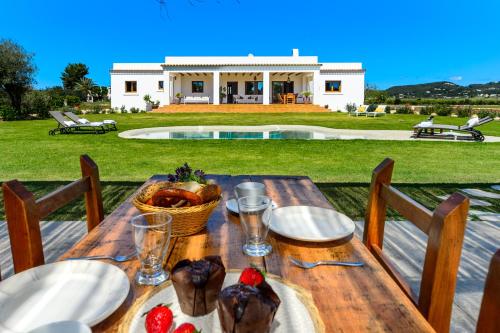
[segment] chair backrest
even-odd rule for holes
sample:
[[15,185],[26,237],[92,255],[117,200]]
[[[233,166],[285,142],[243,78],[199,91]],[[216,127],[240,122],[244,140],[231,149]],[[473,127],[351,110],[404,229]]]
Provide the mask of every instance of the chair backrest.
[[68,125],[66,124],[66,120],[67,121],[63,115],[60,111],[49,111],[49,113],[60,125],[64,127],[68,127]]
[[[469,205],[469,199],[461,194],[455,193],[442,203],[432,212],[395,188],[391,186],[392,173],[395,161],[387,158],[373,170],[368,206],[366,213],[363,241],[368,248],[410,299],[411,299],[437,332],[449,332],[452,307],[456,284],[456,280],[465,230]],[[415,296],[409,286],[386,255],[382,252],[386,211],[388,206],[395,210],[412,223],[428,236],[419,296]]]
[[77,180],[38,199],[20,182],[16,180],[4,182],[2,186],[3,190],[5,210],[13,258],[14,270],[17,273],[36,266],[44,264],[44,258],[39,220],[60,208],[84,194],[85,198],[87,219],[87,227],[89,231],[99,224],[104,218],[98,167],[88,155],[82,155],[80,159],[82,178]]
[[477,333],[496,333],[500,332],[500,322],[499,318],[500,312],[500,248],[494,255],[491,261],[488,274],[486,279],[483,297],[479,315],[476,330]]
[[72,112],[65,112],[64,115],[66,116],[70,119],[76,123],[79,123],[81,119],[75,114]]
[[387,105],[378,105],[376,109],[375,108],[374,112],[385,112],[386,106]]
[[358,111],[358,113],[362,113],[366,112],[367,108],[367,107],[366,105],[363,105],[359,106],[357,113]]

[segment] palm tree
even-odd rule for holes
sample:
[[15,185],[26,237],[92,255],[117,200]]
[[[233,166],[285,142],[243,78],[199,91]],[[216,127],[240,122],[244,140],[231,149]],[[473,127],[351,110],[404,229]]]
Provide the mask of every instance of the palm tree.
[[96,86],[92,79],[84,77],[76,84],[75,89],[80,92],[84,95],[86,95],[87,102],[92,102],[92,104],[94,100],[93,91],[94,87]]

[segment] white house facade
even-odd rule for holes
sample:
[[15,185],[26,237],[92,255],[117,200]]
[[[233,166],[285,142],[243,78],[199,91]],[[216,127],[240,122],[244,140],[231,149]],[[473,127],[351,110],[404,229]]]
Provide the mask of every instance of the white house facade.
[[332,110],[345,110],[346,104],[351,103],[361,105],[364,101],[364,81],[365,71],[360,63],[319,63],[317,56],[300,56],[298,49],[294,49],[291,56],[256,56],[252,55],[231,57],[166,57],[164,63],[114,63],[111,72],[111,104],[113,108],[145,108],[144,96],[149,95],[153,101],[158,101],[161,106],[177,103],[238,104],[309,103],[327,107]]

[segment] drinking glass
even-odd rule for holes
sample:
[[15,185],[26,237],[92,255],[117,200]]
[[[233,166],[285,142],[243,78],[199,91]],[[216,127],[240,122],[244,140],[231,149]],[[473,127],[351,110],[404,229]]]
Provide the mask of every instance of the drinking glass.
[[256,196],[239,197],[238,202],[239,214],[245,237],[245,243],[243,246],[243,252],[249,256],[260,257],[269,254],[272,250],[271,245],[266,242],[266,239],[268,234],[272,212],[271,199],[266,196],[258,195]]
[[163,263],[170,241],[172,216],[168,214],[156,212],[158,213],[149,213],[138,215],[132,219],[133,233],[134,240],[137,254],[141,267],[136,276],[136,283],[144,285],[158,285],[169,279],[169,273],[163,269]]
[[257,195],[265,196],[266,192],[265,185],[261,183],[257,182],[244,182],[237,185],[234,190],[236,198],[238,198],[250,196],[259,196]]

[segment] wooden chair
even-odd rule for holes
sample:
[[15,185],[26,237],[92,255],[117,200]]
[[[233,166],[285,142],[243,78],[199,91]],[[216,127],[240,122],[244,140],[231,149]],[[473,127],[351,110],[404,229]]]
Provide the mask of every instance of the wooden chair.
[[[363,241],[368,248],[416,306],[437,332],[449,332],[452,307],[456,284],[456,280],[465,230],[469,205],[469,199],[461,194],[455,193],[442,203],[432,212],[395,188],[391,186],[391,182],[394,160],[386,159],[373,170],[368,206],[366,214]],[[410,221],[428,236],[427,246],[420,289],[418,298],[414,295],[410,287],[387,257],[382,251],[386,211],[388,205]]]
[[286,103],[289,104],[295,104],[296,101],[295,96],[293,93],[288,93],[286,96]]
[[44,258],[39,220],[84,194],[85,198],[87,219],[87,227],[89,232],[104,219],[101,191],[98,168],[92,159],[85,154],[79,158],[83,177],[63,187],[36,200],[34,196],[21,182],[14,180],[6,182],[2,185],[4,197],[5,211],[12,252],[15,274],[27,269],[44,264]]
[[496,333],[500,332],[500,322],[499,318],[500,312],[500,248],[494,255],[491,261],[488,274],[486,279],[484,292],[476,329],[476,333]]

